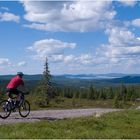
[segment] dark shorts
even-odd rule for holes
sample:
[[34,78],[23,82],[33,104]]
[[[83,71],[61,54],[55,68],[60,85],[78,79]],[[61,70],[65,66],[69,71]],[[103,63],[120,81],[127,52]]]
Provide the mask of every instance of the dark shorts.
[[6,92],[10,93],[8,95],[11,99],[12,95],[12,94],[19,95],[19,90],[18,90],[14,88],[10,89],[8,89],[10,88],[6,89]]

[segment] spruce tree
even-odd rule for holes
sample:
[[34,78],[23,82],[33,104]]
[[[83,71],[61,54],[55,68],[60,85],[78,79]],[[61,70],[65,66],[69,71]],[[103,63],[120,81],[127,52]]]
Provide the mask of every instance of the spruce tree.
[[119,94],[117,92],[114,98],[114,107],[116,108],[120,108],[120,107]]
[[94,100],[96,99],[96,92],[95,87],[94,89],[91,85],[90,87],[87,95],[87,99]]
[[80,92],[78,89],[75,94],[75,98],[79,98]]
[[131,101],[135,101],[138,96],[134,86],[132,86],[131,89],[131,95],[130,99]]
[[109,88],[108,99],[113,99],[114,94],[113,89],[112,87]]
[[48,105],[50,101],[50,99],[52,92],[51,94],[52,89],[51,82],[50,83],[51,77],[51,76],[48,66],[48,61],[47,56],[45,62],[44,66],[43,79],[44,90],[45,96],[46,105]]
[[99,97],[97,98],[105,100],[107,98],[105,93],[105,89],[103,88],[101,88],[100,91]]
[[124,103],[126,101],[127,89],[125,85],[123,83],[120,88],[120,98]]

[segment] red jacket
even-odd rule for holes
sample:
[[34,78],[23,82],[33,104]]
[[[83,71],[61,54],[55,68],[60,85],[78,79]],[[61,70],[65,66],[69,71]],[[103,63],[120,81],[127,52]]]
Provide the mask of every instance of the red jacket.
[[17,76],[15,76],[15,77],[11,79],[11,80],[7,86],[8,89],[15,88],[16,88],[21,85],[24,85],[24,82],[21,77]]

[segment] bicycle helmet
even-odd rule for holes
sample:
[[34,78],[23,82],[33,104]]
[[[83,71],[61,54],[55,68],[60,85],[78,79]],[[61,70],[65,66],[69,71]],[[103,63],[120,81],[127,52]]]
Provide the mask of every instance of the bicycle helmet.
[[25,75],[21,72],[17,72],[17,75],[21,76]]

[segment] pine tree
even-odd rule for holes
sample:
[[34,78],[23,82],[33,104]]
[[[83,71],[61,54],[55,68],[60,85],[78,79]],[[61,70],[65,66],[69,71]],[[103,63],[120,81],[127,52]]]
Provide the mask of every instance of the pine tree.
[[91,85],[90,87],[87,95],[87,99],[95,100],[96,98],[96,91]]
[[119,94],[117,92],[114,98],[114,107],[119,108],[120,108],[120,107]]
[[100,88],[99,97],[97,98],[105,100],[107,98],[105,93],[105,89],[103,87],[101,90]]
[[138,96],[134,86],[132,86],[131,89],[131,95],[130,99],[131,101],[135,101]]
[[126,86],[122,84],[120,88],[120,98],[124,103],[126,100],[127,90]]
[[108,99],[113,99],[114,94],[113,89],[112,87],[109,88]]
[[87,91],[85,89],[81,89],[83,90],[80,90],[79,98],[82,99],[88,98],[87,97]]
[[50,83],[51,77],[50,72],[48,66],[48,60],[46,56],[46,60],[44,66],[43,79],[43,83],[45,96],[46,104],[47,106],[49,104],[52,90],[51,81]]
[[128,101],[130,101],[134,91],[133,90],[133,86],[131,86],[127,88],[127,92],[126,99]]
[[79,98],[80,92],[78,89],[75,94],[75,98]]
[[75,101],[76,97],[76,94],[73,94],[72,100],[72,104],[75,108],[76,103],[76,99]]

